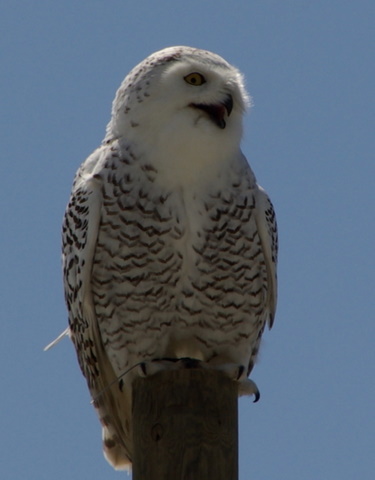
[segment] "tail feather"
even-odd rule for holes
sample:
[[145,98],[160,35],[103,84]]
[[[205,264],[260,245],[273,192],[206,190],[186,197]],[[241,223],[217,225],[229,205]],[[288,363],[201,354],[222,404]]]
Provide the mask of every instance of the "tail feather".
[[103,427],[102,432],[103,447],[104,455],[107,461],[117,470],[124,470],[131,471],[131,461],[128,456],[123,446],[119,441],[115,433],[114,436],[107,427]]

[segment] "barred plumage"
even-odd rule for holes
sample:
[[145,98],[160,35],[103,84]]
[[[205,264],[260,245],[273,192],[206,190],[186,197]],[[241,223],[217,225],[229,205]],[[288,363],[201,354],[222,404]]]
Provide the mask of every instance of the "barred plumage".
[[252,369],[266,322],[272,325],[276,306],[277,229],[273,207],[266,193],[259,186],[239,146],[242,132],[242,118],[247,98],[240,73],[220,57],[212,53],[187,47],[172,47],[153,54],[130,72],[119,89],[113,104],[112,115],[103,144],[82,164],[76,176],[63,224],[63,256],[65,292],[69,313],[70,334],[102,424],[105,455],[115,468],[126,468],[131,462],[131,383],[138,370],[131,368],[140,363],[165,358],[196,358],[215,367],[232,364],[245,366],[245,374],[238,380],[241,388]]

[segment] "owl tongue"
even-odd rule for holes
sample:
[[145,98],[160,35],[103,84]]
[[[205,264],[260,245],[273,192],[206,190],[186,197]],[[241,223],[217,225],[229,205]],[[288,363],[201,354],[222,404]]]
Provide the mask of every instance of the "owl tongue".
[[226,127],[226,123],[224,119],[226,113],[229,116],[233,108],[233,100],[231,95],[228,95],[222,103],[216,104],[191,104],[192,107],[199,109],[207,113],[212,121],[220,128],[223,129]]

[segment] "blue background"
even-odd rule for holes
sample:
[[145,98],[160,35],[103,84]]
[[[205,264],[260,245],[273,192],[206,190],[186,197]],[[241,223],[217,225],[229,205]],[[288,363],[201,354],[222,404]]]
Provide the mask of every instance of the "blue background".
[[63,298],[60,265],[60,225],[76,168],[102,140],[115,91],[128,71],[149,54],[166,46],[183,44],[215,51],[242,70],[255,105],[245,119],[244,151],[262,185],[267,189],[276,207],[280,231],[279,302],[274,329],[267,332],[253,376],[263,396],[256,406],[247,398],[240,400],[240,480],[278,480],[283,479],[326,480],[373,479],[375,470],[374,301],[374,179],[375,175],[374,144],[374,25],[375,3],[371,0],[339,0],[157,1],[13,1],[0,5],[1,105],[0,213],[1,317],[0,477],[6,479],[102,479],[125,478],[108,466],[101,453],[100,429],[70,341],[66,340],[46,354],[42,348],[66,327],[67,316]]

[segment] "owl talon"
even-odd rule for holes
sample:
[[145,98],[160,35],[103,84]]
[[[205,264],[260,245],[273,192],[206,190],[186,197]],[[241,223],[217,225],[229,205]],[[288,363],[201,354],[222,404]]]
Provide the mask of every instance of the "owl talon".
[[228,364],[214,365],[208,365],[208,368],[214,368],[221,371],[227,376],[231,379],[235,381],[240,381],[240,379],[244,377],[246,380],[246,375],[244,376],[245,372],[245,368],[243,365],[239,365],[234,363],[226,363]]
[[141,372],[140,376],[144,377],[148,376],[146,365],[146,364],[147,363],[143,362],[139,364],[139,367]]
[[242,376],[243,375],[245,371],[245,368],[242,364],[238,369],[238,375],[236,380],[239,381]]
[[254,392],[255,397],[253,401],[253,403],[259,402],[258,401],[260,398],[260,393],[258,389],[257,389],[255,393]]
[[239,396],[247,396],[254,395],[254,399],[253,403],[257,403],[260,398],[260,393],[258,388],[254,381],[251,380],[247,378],[239,382],[238,393]]

